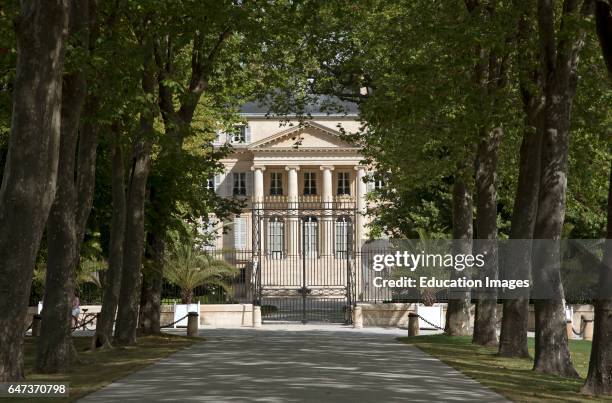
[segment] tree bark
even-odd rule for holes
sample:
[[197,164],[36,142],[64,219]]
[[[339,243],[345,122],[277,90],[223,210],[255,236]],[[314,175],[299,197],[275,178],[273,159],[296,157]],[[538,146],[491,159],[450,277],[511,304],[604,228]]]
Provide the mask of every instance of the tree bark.
[[[563,32],[557,44],[555,37],[554,1],[550,0],[538,0],[538,20],[541,60],[541,66],[545,80],[544,87],[545,103],[543,119],[544,125],[541,154],[541,170],[538,209],[534,234],[534,239],[545,240],[534,243],[534,260],[533,271],[534,285],[541,290],[550,290],[550,298],[535,300],[536,334],[534,371],[570,377],[578,377],[571,360],[568,344],[565,320],[564,294],[560,273],[560,251],[558,242],[561,237],[565,213],[570,120],[572,104],[578,78],[577,74],[578,56],[584,42],[584,32],[581,28],[577,33],[567,32],[568,19],[575,19],[579,13],[578,0],[566,0],[564,4],[561,28]],[[582,11],[586,12],[586,5]]]
[[[123,262],[117,319],[115,331],[115,342],[119,344],[136,344],[141,288],[141,270],[145,236],[144,220],[145,216],[144,211],[145,205],[147,180],[150,169],[151,161],[152,140],[154,133],[153,124],[155,115],[152,106],[141,111],[140,126],[140,133],[133,146],[130,174],[127,189],[126,224]],[[148,95],[154,94],[154,76],[151,71],[152,54],[145,43],[145,57],[142,84],[143,92]]]
[[47,218],[55,196],[59,148],[62,89],[62,75],[68,23],[68,0],[21,1],[21,14],[16,26],[18,54],[14,87],[11,132],[0,194],[0,382],[20,380],[24,378],[23,361],[23,332],[34,265]]
[[[476,226],[477,238],[474,253],[486,255],[485,264],[480,270],[483,278],[498,279],[497,220],[497,172],[499,145],[504,130],[500,128],[495,128],[489,132],[488,136],[478,145],[475,181],[477,202],[476,215]],[[485,346],[497,346],[497,290],[493,288],[482,292],[476,303],[476,308],[473,337],[473,342]]]
[[[453,254],[468,254],[472,253],[473,220],[473,205],[470,187],[465,176],[465,169],[460,168],[456,174],[453,189]],[[462,336],[470,334],[470,313],[471,307],[470,290],[456,290],[450,292],[447,309],[445,331],[452,336]],[[452,278],[456,278],[464,275],[452,269]]]
[[[48,256],[40,335],[37,342],[36,371],[46,373],[68,372],[75,353],[71,339],[71,298],[75,290],[76,267],[79,260],[79,234],[83,234],[83,229],[78,228],[76,211],[82,207],[78,202],[78,195],[75,180],[75,174],[78,170],[76,154],[81,114],[87,92],[87,83],[85,73],[81,70],[65,75],[63,81],[63,92],[61,112],[61,126],[59,162],[56,193],[47,224],[47,234]],[[89,14],[88,1],[72,1],[70,8],[70,20],[69,35],[79,37],[80,46],[84,49],[88,49],[88,20]]]
[[604,255],[600,271],[599,281],[600,293],[595,303],[595,318],[593,340],[587,378],[581,392],[594,395],[612,395],[612,291],[612,177],[612,165],[611,165],[609,182],[607,230]]
[[106,274],[103,300],[101,310],[96,327],[95,344],[96,348],[106,348],[111,347],[112,335],[119,297],[123,259],[124,237],[126,221],[126,209],[125,178],[123,155],[117,127],[114,127],[115,135],[113,147],[112,180],[112,214],[109,253],[109,266]]
[[[512,254],[511,267],[507,268],[509,277],[520,279],[529,279],[531,275],[531,257],[533,233],[537,209],[539,181],[532,179],[539,177],[540,163],[540,147],[541,133],[526,126],[523,136],[520,153],[519,175],[513,213],[510,239],[513,244],[509,247]],[[523,292],[519,290],[516,294],[523,294],[514,299],[505,299],[503,303],[503,311],[499,350],[499,355],[507,357],[529,357],[527,340],[529,304],[529,291]]]
[[[542,130],[540,117],[543,107],[543,97],[540,92],[542,85],[542,74],[533,66],[537,66],[538,56],[533,50],[530,42],[535,32],[531,22],[533,5],[528,5],[519,18],[517,39],[518,45],[518,53],[519,84],[525,117],[523,137],[520,152],[519,175],[513,210],[512,224],[510,237],[511,241],[509,253],[511,253],[510,266],[505,267],[508,278],[530,279],[532,263],[532,242],[538,205],[539,181],[533,178],[540,178],[540,161]],[[499,350],[497,354],[507,357],[529,357],[527,340],[529,305],[529,290],[518,289],[513,294],[516,298],[504,300]]]
[[180,98],[180,105],[176,110],[173,88],[164,81],[172,76],[175,54],[171,35],[155,40],[154,53],[157,69],[157,83],[159,95],[158,104],[164,124],[165,133],[170,140],[164,146],[158,159],[161,163],[155,167],[158,175],[163,178],[163,186],[158,186],[154,180],[150,187],[151,224],[150,229],[152,233],[147,244],[152,260],[151,270],[144,272],[141,302],[141,328],[144,334],[156,334],[160,333],[161,297],[163,281],[163,258],[165,251],[165,238],[172,207],[168,202],[173,200],[173,193],[179,191],[175,187],[175,178],[176,172],[172,163],[167,170],[167,161],[175,161],[181,158],[184,138],[189,134],[195,111],[203,93],[208,88],[210,78],[214,71],[214,62],[233,31],[226,29],[221,31],[209,52],[204,54],[202,34],[195,33],[191,54],[191,74],[187,91]]
[[165,242],[154,232],[147,233],[147,248],[149,252],[149,266],[143,276],[143,289],[142,289],[140,318],[141,330],[143,335],[155,335],[161,333],[160,325],[161,300],[161,296],[163,281],[163,261],[165,249]]
[[[612,395],[612,389],[612,268],[612,166],[611,164],[609,185],[606,240],[599,281],[600,291],[598,298],[595,302],[595,319],[593,340],[587,378],[581,391],[586,394],[599,395]],[[603,1],[598,1],[596,11],[596,21],[599,40],[610,77],[612,77],[612,15],[609,4]]]

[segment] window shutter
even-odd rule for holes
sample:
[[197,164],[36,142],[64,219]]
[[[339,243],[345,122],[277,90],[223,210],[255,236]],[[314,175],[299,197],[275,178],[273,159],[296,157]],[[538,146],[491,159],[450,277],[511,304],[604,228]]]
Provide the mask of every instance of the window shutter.
[[229,171],[226,175],[226,196],[231,196],[233,195],[234,177],[233,172]]
[[252,193],[254,176],[252,171],[248,171],[246,174],[246,179],[245,177],[246,183],[246,192],[247,196],[250,196]]
[[249,126],[247,124],[245,127],[245,143],[247,144],[251,143],[251,131]]
[[234,245],[235,249],[242,249],[242,250],[246,249],[247,240],[246,233],[247,228],[246,227],[246,217],[235,217],[234,222]]
[[216,174],[214,177],[214,189],[217,194],[218,192],[218,190],[221,183],[222,177],[221,179],[221,174]]

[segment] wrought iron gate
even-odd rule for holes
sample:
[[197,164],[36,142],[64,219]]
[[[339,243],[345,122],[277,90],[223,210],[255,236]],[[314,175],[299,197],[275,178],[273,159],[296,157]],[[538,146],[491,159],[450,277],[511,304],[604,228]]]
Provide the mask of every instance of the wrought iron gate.
[[351,202],[335,202],[304,201],[295,203],[279,202],[265,202],[256,204],[252,210],[253,224],[253,272],[255,288],[255,304],[261,305],[263,321],[335,322],[350,323],[352,310],[355,300],[355,205]]

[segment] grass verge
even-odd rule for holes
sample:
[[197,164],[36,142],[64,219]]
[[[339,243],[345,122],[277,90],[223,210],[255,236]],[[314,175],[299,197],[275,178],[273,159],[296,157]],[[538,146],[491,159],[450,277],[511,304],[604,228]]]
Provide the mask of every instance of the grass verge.
[[[513,401],[522,402],[547,401],[551,402],[566,401],[574,402],[603,401],[603,398],[592,398],[579,393],[580,388],[584,382],[588,369],[588,364],[591,347],[591,342],[576,340],[570,340],[570,348],[574,364],[582,379],[570,379],[554,376],[540,374],[532,371],[533,359],[514,359],[500,357],[496,355],[498,349],[479,346],[471,343],[471,337],[452,337],[444,335],[427,336],[405,337],[397,338],[402,342],[413,345],[425,352],[437,358],[471,378]],[[530,355],[534,355],[534,348],[533,339],[529,339]]]
[[104,350],[89,351],[91,337],[73,337],[74,343],[79,355],[79,362],[74,365],[69,374],[38,374],[33,372],[36,351],[35,338],[27,337],[25,343],[25,354],[26,382],[38,383],[51,382],[65,382],[70,385],[69,398],[0,398],[0,402],[18,402],[22,401],[51,403],[52,402],[72,402],[84,396],[155,362],[197,342],[201,342],[203,338],[190,338],[182,336],[165,334],[160,336],[139,337],[137,345]]

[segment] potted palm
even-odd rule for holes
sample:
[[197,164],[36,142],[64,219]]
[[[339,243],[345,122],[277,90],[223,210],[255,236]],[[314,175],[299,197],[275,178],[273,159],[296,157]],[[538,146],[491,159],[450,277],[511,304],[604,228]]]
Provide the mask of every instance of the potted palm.
[[[199,312],[199,303],[193,303],[194,291],[197,287],[202,285],[219,286],[227,292],[231,292],[231,286],[228,281],[239,273],[238,269],[225,261],[213,257],[200,248],[192,238],[182,241],[177,239],[172,242],[164,263],[164,278],[181,289],[181,304],[176,304],[174,312],[175,321],[184,316],[189,312]],[[177,325],[183,325],[181,320]]]

